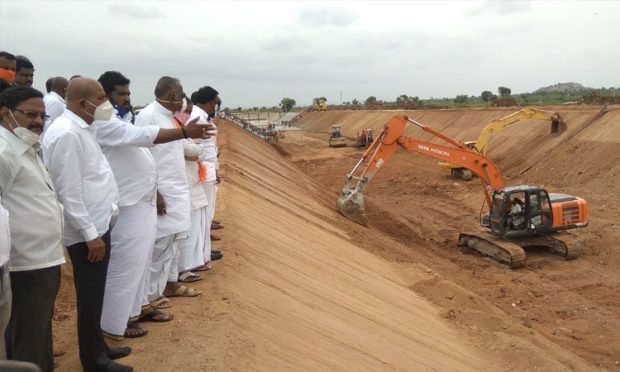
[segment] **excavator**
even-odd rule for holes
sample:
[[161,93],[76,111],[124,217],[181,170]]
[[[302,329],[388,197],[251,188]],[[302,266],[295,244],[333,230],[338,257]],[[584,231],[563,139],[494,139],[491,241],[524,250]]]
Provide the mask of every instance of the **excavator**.
[[313,103],[313,110],[316,111],[327,111],[327,107],[322,99],[320,99]]
[[370,128],[364,128],[357,134],[356,139],[356,147],[368,147],[373,141],[372,129]]
[[[395,116],[387,123],[360,160],[346,177],[346,183],[337,202],[338,211],[344,216],[363,225],[367,224],[363,195],[365,188],[398,147],[413,151],[458,165],[473,172],[482,180],[484,197],[489,212],[480,217],[481,227],[480,232],[460,233],[457,244],[474,249],[483,255],[512,268],[525,266],[526,254],[524,248],[541,247],[561,258],[570,259],[579,255],[579,247],[575,244],[569,244],[558,238],[553,236],[556,231],[587,227],[588,207],[587,202],[582,198],[561,194],[552,194],[541,188],[529,185],[506,187],[498,167],[482,154],[470,150],[466,145],[405,116]],[[406,123],[411,123],[453,146],[448,146],[421,141],[404,135]],[[367,164],[360,176],[354,176],[355,172],[370,155]]]
[[345,138],[341,136],[341,132],[340,131],[341,127],[338,125],[332,125],[331,128],[330,133],[330,137],[328,141],[330,147],[346,147],[346,142]]
[[[566,124],[557,112],[528,108],[526,108],[501,118],[485,126],[479,137],[476,141],[467,141],[463,143],[471,150],[486,155],[489,141],[491,135],[521,122],[526,120],[533,119],[551,121],[551,136],[557,136],[564,132],[567,128]],[[453,176],[468,181],[472,179],[473,174],[470,170],[459,165],[442,160],[438,163],[442,167],[450,169]]]

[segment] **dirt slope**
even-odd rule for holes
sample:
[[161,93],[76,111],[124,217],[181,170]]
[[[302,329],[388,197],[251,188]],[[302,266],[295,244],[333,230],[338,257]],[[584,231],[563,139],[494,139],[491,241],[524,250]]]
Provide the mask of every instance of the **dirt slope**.
[[[489,344],[495,346],[503,337],[494,333],[497,326],[511,336],[522,335],[505,329],[495,317],[493,309],[508,317],[508,324],[526,326],[535,338],[532,344],[543,349],[561,347],[556,357],[569,369],[589,369],[563,359],[578,356],[605,369],[616,369],[620,363],[618,299],[620,253],[615,249],[620,233],[615,215],[620,206],[618,174],[620,170],[620,110],[615,109],[593,121],[601,107],[547,107],[559,111],[568,124],[568,131],[557,138],[549,137],[549,124],[533,120],[506,130],[492,137],[488,155],[500,167],[508,185],[531,184],[543,186],[552,192],[561,192],[585,197],[590,207],[590,223],[588,227],[563,234],[565,238],[584,246],[582,257],[572,261],[561,261],[539,252],[530,252],[526,269],[511,271],[458,249],[454,243],[459,231],[478,228],[477,218],[482,202],[480,184],[477,180],[467,183],[453,179],[433,159],[399,149],[365,191],[371,227],[355,235],[356,244],[403,267],[405,279],[409,267],[422,264],[431,268],[439,279],[411,285],[416,291],[444,308],[455,323],[481,332]],[[344,176],[359,159],[361,151],[353,148],[331,149],[325,147],[329,125],[341,123],[344,135],[352,138],[357,130],[365,125],[378,131],[396,111],[385,112],[339,112],[313,113],[301,119],[299,125],[311,131],[298,138],[291,136],[280,143],[280,150],[306,172],[322,183],[335,200],[344,182]],[[475,139],[483,127],[491,121],[514,111],[510,109],[478,109],[474,110],[436,110],[407,112],[413,118],[460,140]],[[455,300],[458,296],[445,296],[444,281],[465,288],[485,300],[490,307],[482,312],[484,316],[469,314],[473,304]],[[403,245],[377,244],[368,237],[383,233]],[[415,128],[409,128],[406,134],[425,139],[430,138]]]
[[[150,332],[145,338],[125,340],[122,344],[133,348],[133,354],[119,361],[134,366],[136,371],[367,371],[453,370],[474,371],[509,365],[495,349],[487,356],[488,345],[482,345],[475,335],[452,326],[443,309],[422,298],[412,286],[414,276],[423,282],[437,277],[425,267],[408,267],[404,278],[400,267],[353,244],[358,227],[344,220],[328,205],[332,200],[322,185],[306,175],[271,146],[227,123],[221,130],[222,172],[217,218],[226,225],[217,233],[224,238],[214,246],[226,255],[203,280],[191,285],[204,291],[204,295],[197,298],[172,298],[174,322],[143,325]],[[79,371],[75,324],[75,303],[69,267],[64,267],[54,326],[55,348],[58,371]],[[510,349],[515,340],[510,338],[492,348]],[[541,365],[563,367],[555,359]],[[455,287],[448,290],[461,296],[462,290]],[[388,244],[399,246],[398,242],[388,239]],[[584,361],[571,359],[580,366]],[[465,300],[478,297],[471,294]]]

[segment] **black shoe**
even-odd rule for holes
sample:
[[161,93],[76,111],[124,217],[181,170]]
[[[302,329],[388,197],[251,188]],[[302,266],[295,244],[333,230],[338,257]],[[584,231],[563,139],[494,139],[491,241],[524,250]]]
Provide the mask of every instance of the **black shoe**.
[[224,256],[221,253],[217,254],[211,253],[211,261],[219,260]]
[[133,368],[129,366],[119,364],[113,361],[109,361],[107,364],[103,365],[97,364],[94,370],[94,371],[101,372],[132,372]]
[[211,250],[211,255],[220,255],[221,253],[221,251],[217,250]]
[[130,347],[126,347],[116,348],[109,347],[107,353],[109,358],[113,360],[122,358],[127,356],[131,353],[132,349]]

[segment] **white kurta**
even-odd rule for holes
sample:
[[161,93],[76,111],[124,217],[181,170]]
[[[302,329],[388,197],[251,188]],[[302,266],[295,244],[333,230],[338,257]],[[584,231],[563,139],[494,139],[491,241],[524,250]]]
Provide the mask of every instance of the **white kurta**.
[[[190,195],[185,167],[183,147],[181,141],[175,141],[149,148],[158,168],[158,191],[162,196],[166,204],[166,214],[157,217],[157,233],[152,256],[152,262],[150,266],[149,297],[151,301],[156,299],[162,295],[167,281],[178,281],[178,240],[187,238],[191,226],[190,211]],[[148,126],[153,125],[165,129],[176,129],[171,112],[157,102],[153,102],[140,111],[135,121],[137,126]]]
[[[166,205],[166,214],[158,217],[157,239],[158,238],[189,231],[191,226],[190,217],[190,198],[185,167],[183,148],[181,141],[174,141],[149,148],[158,168],[158,191],[164,198]],[[175,129],[172,112],[168,110],[157,102],[153,102],[141,110],[136,119],[136,126],[147,126],[154,125],[160,128]]]
[[47,129],[55,119],[62,115],[66,107],[65,100],[56,92],[52,91],[44,96],[43,100],[45,106],[46,114],[49,115],[49,119],[45,123],[44,130],[48,130]]
[[[206,240],[207,208],[207,199],[199,178],[199,168],[198,161],[192,160],[186,160],[186,170],[190,191],[191,209],[192,207],[191,217],[192,227],[188,239],[181,241],[179,247],[179,255],[178,266],[179,272],[184,272],[205,264],[205,253],[206,249],[205,245],[211,242]],[[192,157],[200,157],[203,151],[201,146],[195,144],[194,140],[185,140],[183,145],[185,156]],[[209,247],[209,256],[210,254],[210,245]]]
[[146,285],[149,275],[149,271],[156,234],[157,224],[157,215],[155,206],[157,182],[157,168],[151,153],[145,147],[151,147],[159,132],[159,127],[137,127],[114,115],[111,121],[94,121],[97,128],[97,139],[114,173],[119,188],[120,200],[119,215],[115,226],[111,233],[111,254],[108,268],[101,322],[102,332],[114,338],[122,340],[128,319],[139,315],[141,306],[148,304]]

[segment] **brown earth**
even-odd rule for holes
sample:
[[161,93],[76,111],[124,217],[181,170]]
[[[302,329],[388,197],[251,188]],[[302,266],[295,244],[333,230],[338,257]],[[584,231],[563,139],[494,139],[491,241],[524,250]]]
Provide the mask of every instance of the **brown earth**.
[[[620,208],[618,175],[620,166],[620,112],[615,109],[593,121],[601,107],[557,108],[565,119],[569,130],[557,138],[549,137],[549,123],[527,122],[493,136],[488,155],[499,165],[509,185],[527,183],[546,187],[550,191],[583,196],[590,205],[590,226],[563,234],[584,246],[583,256],[568,262],[536,252],[529,252],[526,268],[512,271],[455,246],[458,231],[476,228],[483,197],[478,180],[467,183],[453,179],[432,159],[400,149],[365,190],[370,223],[367,229],[338,215],[334,204],[347,174],[359,159],[362,150],[350,147],[336,149],[327,147],[328,127],[338,123],[350,141],[362,127],[372,127],[377,134],[384,123],[400,111],[350,112],[312,112],[298,122],[306,132],[287,132],[276,148],[231,125],[221,125],[222,179],[216,215],[225,225],[215,246],[226,255],[195,287],[205,291],[199,298],[173,299],[174,322],[144,325],[150,332],[145,338],[124,340],[135,352],[120,361],[134,366],[137,371],[273,371],[512,370],[620,370],[619,253],[615,248],[620,236],[614,213]],[[463,141],[475,139],[484,125],[515,110],[491,109],[408,111],[414,119]],[[65,268],[54,325],[55,346],[59,371],[79,371],[75,329],[75,303],[69,270]],[[429,137],[409,127],[406,133],[429,141]]]

